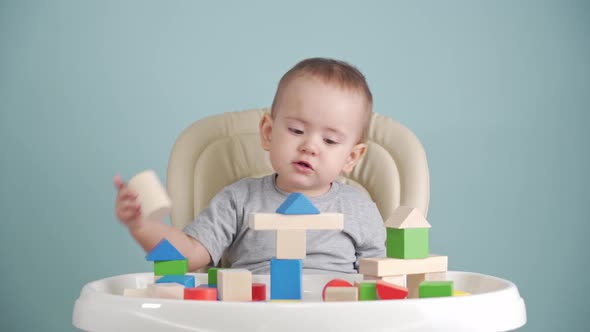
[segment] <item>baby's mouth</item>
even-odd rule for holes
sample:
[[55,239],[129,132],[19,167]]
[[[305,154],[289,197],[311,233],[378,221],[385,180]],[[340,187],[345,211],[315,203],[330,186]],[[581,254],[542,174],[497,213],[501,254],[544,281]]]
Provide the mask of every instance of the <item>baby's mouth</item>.
[[304,167],[309,168],[311,170],[313,170],[313,167],[308,163],[304,161],[298,161],[294,163]]

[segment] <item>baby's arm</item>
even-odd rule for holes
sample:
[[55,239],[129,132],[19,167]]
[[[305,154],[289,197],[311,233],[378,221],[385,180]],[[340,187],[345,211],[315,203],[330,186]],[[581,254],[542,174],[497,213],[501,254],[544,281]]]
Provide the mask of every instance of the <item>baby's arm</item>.
[[206,266],[210,263],[211,259],[210,255],[206,248],[197,240],[187,235],[177,228],[159,221],[147,221],[137,226],[129,229],[130,233],[146,252],[149,252],[162,238],[166,238],[170,242],[188,259],[190,271]]
[[131,191],[118,175],[114,178],[114,183],[118,191],[115,207],[116,214],[120,221],[128,227],[130,233],[134,238],[146,252],[150,251],[164,238],[171,242],[188,260],[189,264],[189,270],[193,271],[209,264],[211,257],[206,248],[198,241],[187,235],[180,230],[161,221],[147,220],[142,216],[140,209],[139,204],[136,200],[137,194]]

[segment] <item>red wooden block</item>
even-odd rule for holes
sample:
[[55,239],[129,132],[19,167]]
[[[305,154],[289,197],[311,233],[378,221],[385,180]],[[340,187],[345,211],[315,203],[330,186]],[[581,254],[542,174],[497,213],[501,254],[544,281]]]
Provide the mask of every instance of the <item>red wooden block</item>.
[[217,301],[217,288],[201,287],[195,288],[184,288],[184,300],[196,300],[213,301]]
[[252,283],[252,301],[265,301],[266,299],[266,284],[262,283]]
[[325,302],[325,296],[326,288],[329,287],[352,287],[353,285],[349,282],[345,280],[341,279],[334,279],[330,281],[324,286],[322,293],[322,298]]
[[376,289],[379,300],[403,299],[408,296],[408,289],[404,287],[390,283],[380,280],[376,280]]

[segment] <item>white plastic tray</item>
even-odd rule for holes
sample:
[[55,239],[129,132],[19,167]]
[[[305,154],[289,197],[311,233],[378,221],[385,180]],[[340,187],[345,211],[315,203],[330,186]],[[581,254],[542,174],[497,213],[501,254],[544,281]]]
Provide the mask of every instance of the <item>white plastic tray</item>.
[[[362,279],[362,275],[303,275],[303,301],[298,303],[280,302],[255,302],[241,303],[122,297],[123,289],[144,287],[153,281],[153,273],[127,274],[94,281],[85,285],[74,306],[73,325],[85,331],[139,331],[143,332],[160,331],[278,331],[282,332],[297,331],[354,331],[358,332],[379,331],[507,331],[516,329],[526,324],[526,308],[517,288],[512,282],[494,277],[475,273],[449,271],[446,278],[454,281],[454,288],[472,293],[471,296],[381,301],[345,302],[321,302],[321,292],[325,283],[334,278],[342,278],[352,281]],[[264,275],[253,275],[253,282],[265,282],[269,291],[269,277]],[[198,283],[206,283],[207,274],[194,274]]]

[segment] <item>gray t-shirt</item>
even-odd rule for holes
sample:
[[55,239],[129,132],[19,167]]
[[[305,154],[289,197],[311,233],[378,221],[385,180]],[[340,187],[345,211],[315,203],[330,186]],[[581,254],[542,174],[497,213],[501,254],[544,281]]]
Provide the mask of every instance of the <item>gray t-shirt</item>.
[[[273,213],[290,194],[279,189],[276,184],[276,174],[260,177],[243,179],[226,187],[212,199],[210,205],[199,214],[195,221],[185,227],[182,231],[200,242],[209,252],[215,265],[225,253],[225,257],[232,268],[245,268],[254,273],[270,273],[270,259],[274,257],[276,252],[276,231],[255,231],[248,228],[249,214],[260,212]],[[314,197],[307,197],[321,212],[344,213],[344,230],[307,230],[306,257],[303,261],[303,269],[307,272],[331,272],[356,273],[358,268],[358,259],[362,257],[385,257],[385,242],[386,234],[383,220],[375,204],[366,194],[351,186],[335,181],[327,193]]]

